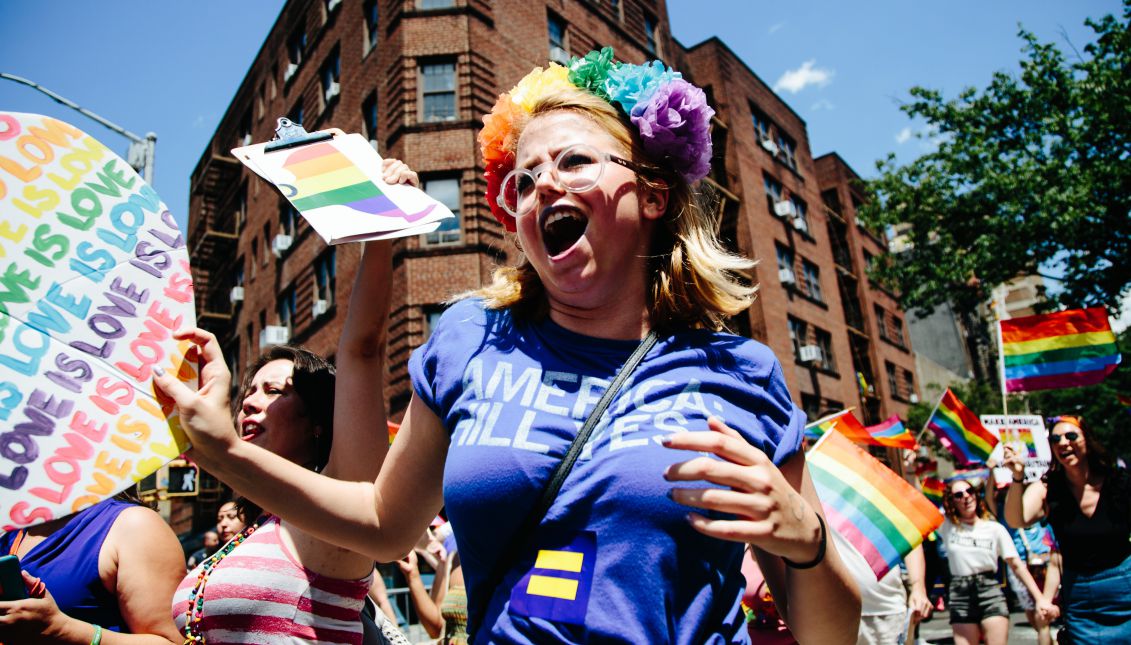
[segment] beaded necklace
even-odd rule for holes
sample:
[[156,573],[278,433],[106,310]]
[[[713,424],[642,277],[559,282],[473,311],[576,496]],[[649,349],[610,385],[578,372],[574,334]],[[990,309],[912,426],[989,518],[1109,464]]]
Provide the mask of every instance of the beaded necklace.
[[203,562],[196,582],[189,595],[188,608],[186,612],[185,635],[184,645],[204,645],[206,641],[199,628],[203,618],[204,591],[209,575],[222,560],[259,528],[260,522],[265,518],[261,517],[254,523],[246,527],[222,548]]

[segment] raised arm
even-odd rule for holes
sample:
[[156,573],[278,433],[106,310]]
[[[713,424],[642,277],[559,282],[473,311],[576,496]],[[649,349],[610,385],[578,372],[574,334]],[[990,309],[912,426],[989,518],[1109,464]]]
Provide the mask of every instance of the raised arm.
[[[385,360],[391,280],[391,241],[385,240],[364,243],[362,258],[351,292],[345,321],[336,356],[337,375],[335,388],[334,437],[329,461],[324,471],[330,477],[354,481],[373,481],[388,452],[386,417],[384,407]],[[383,165],[383,180],[389,184],[419,185],[417,175],[403,163],[394,159],[385,159]]]
[[[701,456],[670,467],[664,476],[671,481],[708,481],[720,488],[676,488],[671,491],[674,501],[706,510],[737,514],[740,520],[710,519],[696,512],[689,515],[693,527],[707,535],[727,540],[749,543],[786,622],[800,642],[855,644],[861,610],[859,590],[842,562],[820,514],[821,505],[806,468],[804,453],[798,453],[778,467],[763,453],[716,417],[707,422],[712,432],[687,432],[669,435],[663,442],[669,448],[716,454],[722,461]],[[817,562],[806,568],[788,567],[783,558],[799,563]]]
[[194,447],[192,457],[214,475],[268,511],[275,514],[318,539],[383,562],[399,559],[410,549],[442,505],[442,472],[448,446],[448,436],[438,417],[414,396],[393,447],[375,482],[345,482],[315,473],[237,437],[228,409],[228,391],[231,377],[215,337],[207,331],[195,329],[175,333],[176,338],[189,340],[199,346],[203,362],[200,372],[200,389],[192,391],[171,374],[155,371],[155,384],[175,401],[182,425]]
[[1027,484],[1023,483],[1024,471],[1024,458],[1015,451],[1012,447],[1007,445],[1004,449],[1003,465],[1010,469],[1012,477],[1006,496],[1005,505],[1005,518],[1010,527],[1021,528],[1029,526],[1044,516],[1044,510],[1047,488],[1043,482],[1037,481]]

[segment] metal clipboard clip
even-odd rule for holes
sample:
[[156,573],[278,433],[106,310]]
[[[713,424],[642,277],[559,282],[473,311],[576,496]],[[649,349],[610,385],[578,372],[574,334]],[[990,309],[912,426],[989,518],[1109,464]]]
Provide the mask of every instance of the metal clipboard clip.
[[281,117],[277,120],[276,137],[266,144],[264,148],[264,154],[276,151],[332,139],[334,134],[330,132],[322,132],[308,133],[301,124],[297,124],[285,117]]

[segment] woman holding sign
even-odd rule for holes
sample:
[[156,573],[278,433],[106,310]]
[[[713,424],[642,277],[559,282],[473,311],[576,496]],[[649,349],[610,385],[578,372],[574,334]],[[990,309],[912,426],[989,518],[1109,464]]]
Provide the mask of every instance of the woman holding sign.
[[1009,525],[1020,528],[1047,517],[1058,543],[1062,561],[1061,602],[1065,616],[1065,627],[1058,636],[1061,643],[1131,643],[1131,478],[1125,470],[1114,465],[1101,444],[1080,417],[1060,416],[1046,420],[1053,460],[1043,481],[1024,482],[1025,457],[1006,445],[1003,462],[1014,473],[1004,505]]
[[[800,444],[805,418],[791,401],[780,365],[765,345],[721,332],[725,319],[746,310],[755,288],[739,276],[753,264],[724,250],[716,239],[715,216],[699,204],[692,186],[711,169],[710,110],[703,92],[657,61],[644,66],[617,63],[608,47],[564,67],[537,68],[497,102],[479,138],[487,166],[488,201],[494,213],[517,237],[525,258],[519,266],[500,269],[493,284],[451,305],[408,364],[414,393],[387,462],[374,484],[348,483],[321,477],[236,439],[225,411],[228,377],[216,341],[189,334],[204,344],[203,388],[195,393],[166,375],[157,382],[176,400],[204,466],[249,496],[319,537],[386,562],[406,554],[443,504],[455,530],[468,589],[469,630],[475,642],[744,642],[747,638],[739,606],[744,584],[738,572],[745,544],[750,545],[792,631],[803,642],[854,643],[860,611],[859,596],[828,535]],[[354,423],[385,427],[379,403]]]
[[[381,400],[379,384],[384,377],[384,333],[389,286],[384,269],[389,263],[389,243],[366,244],[337,353],[337,371],[324,359],[299,347],[275,346],[259,357],[246,374],[235,419],[244,445],[253,446],[299,468],[350,481],[371,480],[376,476],[388,445],[388,435],[356,420],[371,417],[373,402]],[[274,514],[264,514],[252,503],[243,499],[239,513],[248,524],[223,547],[184,578],[173,599],[173,617],[187,642],[362,642],[361,610],[373,576],[373,559],[332,544]],[[397,160],[384,160],[383,177],[386,182],[417,184],[417,175]],[[193,340],[215,342],[214,337],[198,329]]]

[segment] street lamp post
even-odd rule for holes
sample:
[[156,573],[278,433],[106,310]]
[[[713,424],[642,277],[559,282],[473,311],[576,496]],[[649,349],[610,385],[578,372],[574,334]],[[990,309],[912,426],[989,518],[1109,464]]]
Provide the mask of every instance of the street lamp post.
[[155,148],[157,137],[156,133],[150,132],[143,138],[113,123],[85,108],[30,80],[0,71],[0,78],[10,80],[30,87],[46,95],[57,102],[73,109],[94,120],[100,124],[130,140],[131,144],[127,157],[131,166],[140,171],[145,182],[152,185],[155,160]]

